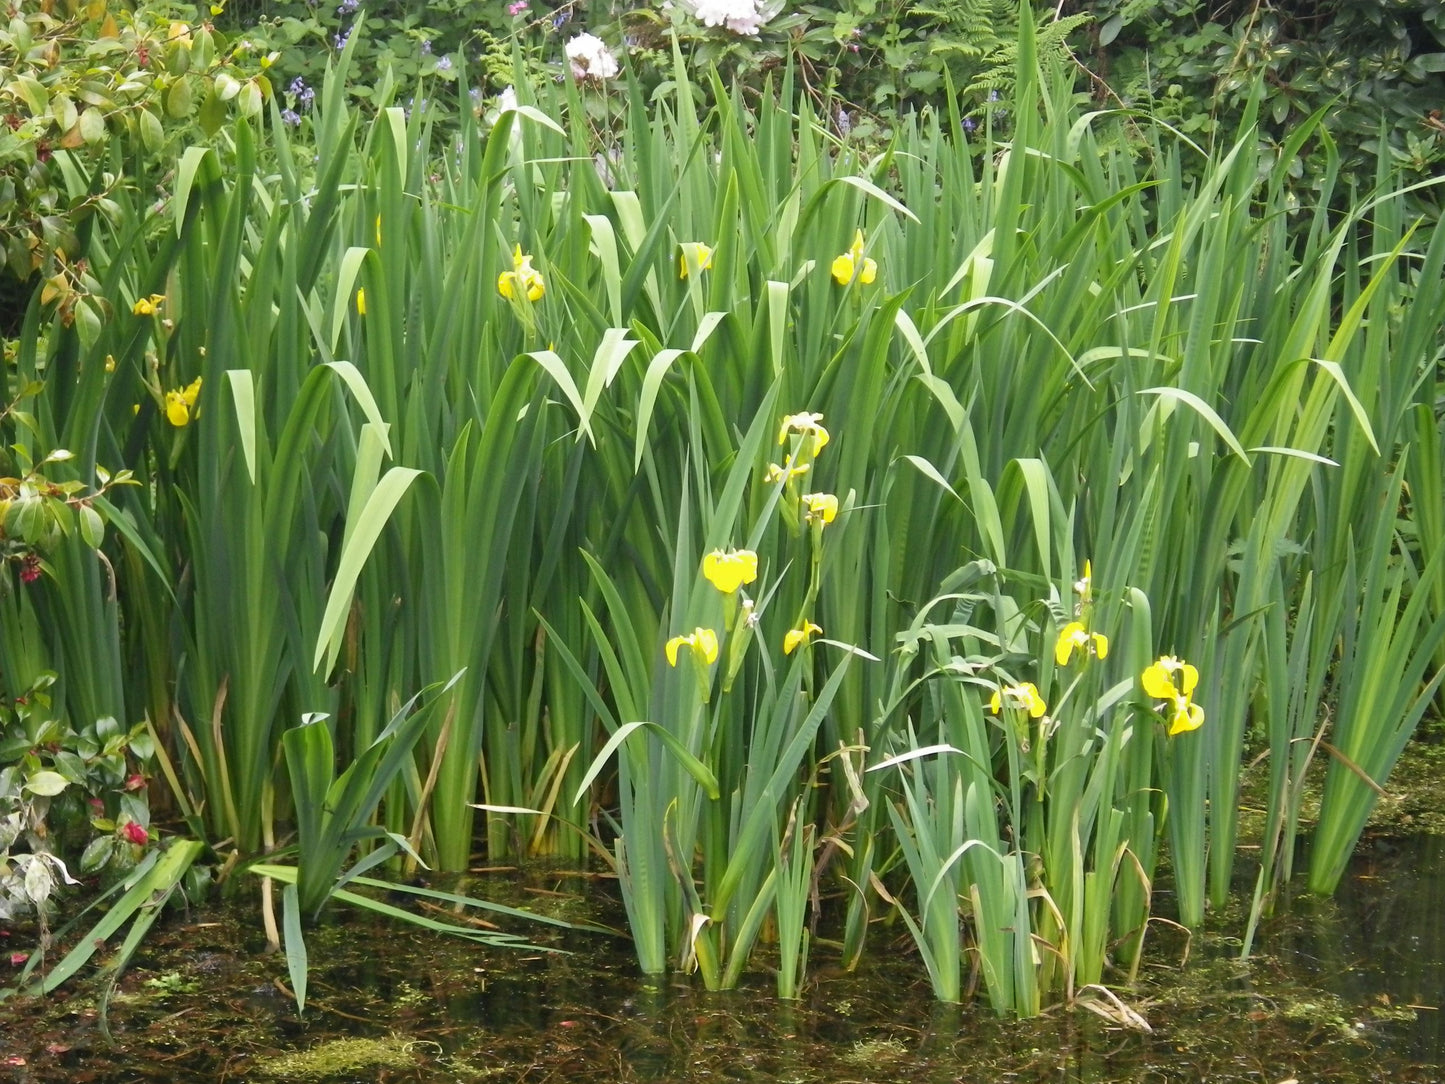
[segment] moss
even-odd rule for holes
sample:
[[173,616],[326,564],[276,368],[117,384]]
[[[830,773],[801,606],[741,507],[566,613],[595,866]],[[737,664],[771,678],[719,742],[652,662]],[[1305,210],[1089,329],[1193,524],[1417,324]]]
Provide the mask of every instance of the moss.
[[403,1036],[393,1036],[383,1039],[351,1038],[324,1042],[303,1052],[286,1054],[259,1062],[256,1068],[261,1075],[290,1080],[318,1080],[367,1069],[380,1068],[406,1069],[414,1067],[415,1062],[410,1052],[412,1040]]
[[1445,835],[1445,810],[1440,806],[1439,797],[1445,781],[1445,745],[1412,740],[1407,746],[1385,785],[1388,796],[1378,802],[1370,820],[1370,828],[1389,834],[1414,833],[1433,835]]
[[[1439,740],[1441,727],[1435,723],[1428,729],[1422,723],[1422,735],[1407,744],[1384,786],[1386,794],[1373,805],[1366,831],[1378,835],[1445,835],[1445,811],[1437,798],[1445,784],[1445,744]],[[1263,837],[1268,800],[1269,772],[1267,761],[1261,757],[1241,771],[1240,840],[1257,842]],[[1317,821],[1330,756],[1320,749],[1306,776],[1300,808],[1300,832],[1307,835]]]
[[896,1039],[869,1039],[855,1041],[850,1050],[840,1055],[840,1060],[857,1065],[873,1065],[880,1062],[897,1060],[907,1052],[903,1044]]

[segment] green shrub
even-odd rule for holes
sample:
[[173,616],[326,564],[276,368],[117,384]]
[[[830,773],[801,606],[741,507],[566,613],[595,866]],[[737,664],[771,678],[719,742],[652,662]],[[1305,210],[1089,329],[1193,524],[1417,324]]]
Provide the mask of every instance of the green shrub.
[[266,59],[250,53],[244,43],[232,43],[199,16],[196,5],[150,0],[129,6],[107,0],[47,0],[15,11],[0,29],[0,254],[9,282],[0,285],[1,325],[12,331],[35,273],[54,280],[53,297],[67,317],[76,314],[72,298],[83,290],[84,267],[73,262],[83,247],[79,238],[94,215],[112,213],[115,186],[155,183],[180,142],[215,133],[230,114],[257,115],[270,92]]
[[[1277,158],[1289,132],[1317,110],[1327,109],[1324,127],[1339,150],[1344,186],[1371,187],[1380,140],[1405,179],[1419,179],[1434,173],[1445,156],[1445,130],[1439,111],[1445,82],[1445,8],[1431,0],[1373,0],[1312,4],[1284,2],[1206,4],[1199,0],[1086,0],[1071,6],[1094,17],[1080,50],[1094,72],[1126,104],[1147,111],[1197,139],[1232,139],[1256,84],[1264,84],[1260,139]],[[1315,140],[1286,167],[1292,178],[1314,188],[1325,173],[1328,151],[1323,140]]]

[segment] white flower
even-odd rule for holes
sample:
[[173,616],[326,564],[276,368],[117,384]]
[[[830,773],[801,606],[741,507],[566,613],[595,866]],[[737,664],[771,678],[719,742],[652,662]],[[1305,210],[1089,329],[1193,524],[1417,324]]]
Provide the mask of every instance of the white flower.
[[573,77],[578,80],[593,79],[600,81],[612,78],[618,74],[619,68],[615,57],[601,40],[592,34],[582,34],[569,41],[565,47],[565,54],[570,63]]
[[[503,114],[509,112],[517,110],[519,104],[513,86],[508,86],[497,95],[487,104],[483,118],[485,124],[494,126]],[[511,138],[514,142],[521,137],[515,124],[511,133]]]
[[736,35],[756,36],[761,25],[769,20],[774,13],[760,10],[759,0],[690,0],[689,7],[697,19],[708,27],[723,26]]

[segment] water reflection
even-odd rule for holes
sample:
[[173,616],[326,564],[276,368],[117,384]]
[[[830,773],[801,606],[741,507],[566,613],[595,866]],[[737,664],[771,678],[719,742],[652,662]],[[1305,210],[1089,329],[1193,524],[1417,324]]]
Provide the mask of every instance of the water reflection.
[[[1387,1009],[1418,1008],[1398,1014],[1409,1020],[1399,1047],[1406,1057],[1422,1061],[1445,1062],[1445,912],[1445,837],[1364,840],[1336,897],[1325,901],[1298,891],[1271,927],[1267,949],[1291,964],[1301,979],[1336,993],[1347,1002]],[[1370,1030],[1372,1022],[1365,1019],[1363,1030]]]
[[[1228,937],[1196,937],[1189,967],[1181,971],[1166,935],[1155,938],[1143,989],[1120,993],[1154,1028],[1145,1034],[1083,1010],[1058,1007],[1036,1022],[998,1021],[985,1009],[936,1005],[901,929],[881,921],[872,932],[872,963],[857,975],[831,967],[827,947],[817,947],[806,997],[792,1005],[775,1000],[769,975],[755,973],[742,991],[710,995],[683,977],[645,980],[637,976],[625,942],[571,933],[561,945],[573,954],[483,952],[423,933],[344,917],[313,934],[311,1008],[302,1022],[275,988],[285,962],[262,954],[252,911],[199,915],[160,927],[110,1009],[111,1047],[99,1033],[94,1005],[80,992],[25,1008],[0,1005],[0,1043],[26,1060],[24,1081],[268,1080],[275,1052],[311,1050],[338,1036],[394,1037],[412,1068],[351,1067],[314,1080],[624,1082],[862,1082],[1095,1084],[1439,1082],[1445,1049],[1439,1005],[1445,993],[1445,840],[1366,842],[1336,900],[1320,901],[1298,892],[1263,926],[1257,958],[1241,964]],[[537,888],[567,892],[577,909],[614,915],[617,902],[593,883],[556,875]]]

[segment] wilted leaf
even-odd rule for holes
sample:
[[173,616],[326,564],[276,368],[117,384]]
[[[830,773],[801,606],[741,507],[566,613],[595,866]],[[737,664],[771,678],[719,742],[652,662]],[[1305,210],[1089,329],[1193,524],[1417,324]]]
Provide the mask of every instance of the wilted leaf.
[[33,903],[40,904],[47,900],[54,885],[54,879],[45,861],[37,856],[32,856],[27,865],[25,879],[25,893]]

